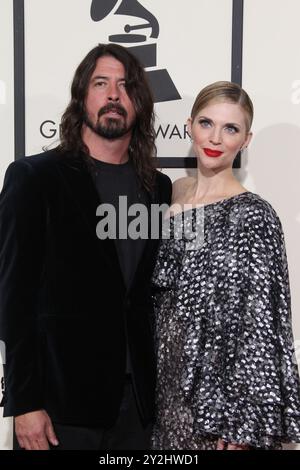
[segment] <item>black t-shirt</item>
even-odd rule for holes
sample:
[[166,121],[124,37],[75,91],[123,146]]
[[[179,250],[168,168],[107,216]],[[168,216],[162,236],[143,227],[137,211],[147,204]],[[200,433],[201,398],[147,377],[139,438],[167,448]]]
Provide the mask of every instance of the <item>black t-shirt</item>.
[[[128,237],[127,227],[136,216],[128,216],[128,209],[132,204],[139,203],[147,205],[147,196],[145,191],[140,184],[133,165],[130,160],[122,164],[113,164],[93,159],[95,164],[94,168],[94,179],[96,187],[101,203],[109,203],[116,209],[116,237],[115,242],[121,268],[127,289],[129,288],[132,281],[141,255],[145,244],[145,240],[140,238],[134,239]],[[122,197],[121,207],[119,196],[127,196],[127,201]]]

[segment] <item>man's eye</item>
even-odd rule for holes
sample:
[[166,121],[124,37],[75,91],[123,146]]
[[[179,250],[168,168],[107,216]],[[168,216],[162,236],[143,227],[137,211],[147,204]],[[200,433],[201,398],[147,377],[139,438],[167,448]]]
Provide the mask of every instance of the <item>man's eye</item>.
[[105,82],[101,81],[99,81],[95,83],[95,86],[102,87],[105,85]]

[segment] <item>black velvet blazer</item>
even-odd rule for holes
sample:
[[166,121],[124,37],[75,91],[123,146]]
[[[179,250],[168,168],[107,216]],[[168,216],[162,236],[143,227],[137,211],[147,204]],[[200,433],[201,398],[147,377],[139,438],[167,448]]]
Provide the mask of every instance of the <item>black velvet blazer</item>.
[[[126,338],[127,334],[135,386],[144,422],[148,422],[153,414],[155,367],[151,322],[152,306],[150,292],[150,282],[159,241],[147,239],[130,291],[126,291],[113,239],[99,240],[96,235],[96,225],[99,221],[95,211],[100,202],[90,174],[82,158],[72,158],[52,150],[43,154],[24,158],[12,163],[7,170],[0,200],[0,338],[6,345],[4,416],[17,415],[44,408],[55,422],[86,425],[110,426],[118,414],[123,388],[126,359]],[[152,203],[171,203],[171,182],[167,176],[157,172],[155,192],[148,196]]]

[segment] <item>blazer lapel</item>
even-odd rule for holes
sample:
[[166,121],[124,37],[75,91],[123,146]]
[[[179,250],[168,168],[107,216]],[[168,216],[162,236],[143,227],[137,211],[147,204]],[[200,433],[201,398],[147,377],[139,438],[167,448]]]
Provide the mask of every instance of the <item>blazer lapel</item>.
[[140,252],[139,260],[136,267],[135,273],[133,277],[131,282],[130,289],[133,289],[136,282],[143,271],[145,266],[149,262],[153,255],[153,253],[159,240],[151,239],[151,204],[159,204],[159,199],[156,187],[153,194],[146,192],[146,201],[148,212],[148,238],[144,240],[143,246]]
[[70,192],[72,199],[76,205],[81,216],[84,221],[91,236],[95,243],[96,256],[101,252],[101,256],[106,258],[109,265],[114,272],[118,273],[119,283],[125,288],[124,282],[114,241],[110,239],[99,240],[96,233],[96,226],[100,219],[96,215],[96,211],[101,202],[94,184],[93,179],[82,157],[74,158],[67,156],[61,159],[61,163],[60,167],[61,173],[66,189]]

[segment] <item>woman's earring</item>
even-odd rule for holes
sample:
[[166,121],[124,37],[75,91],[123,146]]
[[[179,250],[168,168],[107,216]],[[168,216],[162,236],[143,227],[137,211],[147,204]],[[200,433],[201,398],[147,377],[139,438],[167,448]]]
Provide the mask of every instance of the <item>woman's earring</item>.
[[193,143],[193,139],[190,135],[190,142]]

